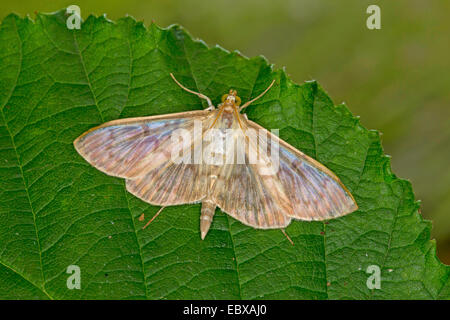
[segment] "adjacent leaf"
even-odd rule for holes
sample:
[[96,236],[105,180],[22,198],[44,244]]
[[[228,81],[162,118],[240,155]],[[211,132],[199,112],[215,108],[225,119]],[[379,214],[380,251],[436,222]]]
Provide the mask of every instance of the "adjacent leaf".
[[[274,71],[261,56],[251,59],[194,40],[180,27],[160,28],[154,24],[147,28],[130,18],[120,19],[116,24],[103,17],[89,17],[80,30],[67,30],[63,11],[55,14],[38,14],[36,21],[11,15],[4,19],[0,32],[0,298],[25,299],[270,299],[446,299],[450,297],[449,268],[437,261],[434,242],[429,241],[431,224],[420,217],[410,183],[391,174],[389,158],[383,155],[378,132],[366,130],[344,105],[335,106],[316,81],[295,85],[281,69]],[[127,193],[122,179],[110,177],[91,167],[75,151],[72,144],[74,139],[89,128],[112,119],[193,110],[206,107],[198,98],[181,90],[168,76],[173,71],[182,83],[208,95],[217,103],[221,95],[231,87],[237,89],[244,101],[262,91],[271,79],[277,79],[277,85],[262,99],[248,109],[248,117],[267,128],[279,128],[281,137],[327,166],[336,173],[357,199],[360,209],[351,215],[324,223],[294,221],[287,230],[294,242],[293,247],[279,230],[266,231],[249,228],[218,211],[207,239],[201,242],[199,232],[199,204],[166,208],[147,230],[140,230],[144,222],[138,219],[143,212],[148,219],[158,210]],[[78,265],[81,269],[81,289],[69,290],[66,285],[68,265]],[[370,264],[381,267],[381,289],[369,289],[366,284],[369,275],[365,271]]]

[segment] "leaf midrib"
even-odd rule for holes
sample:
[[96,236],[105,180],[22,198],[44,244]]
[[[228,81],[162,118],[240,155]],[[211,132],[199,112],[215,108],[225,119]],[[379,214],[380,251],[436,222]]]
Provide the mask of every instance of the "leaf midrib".
[[[236,276],[238,284],[239,294],[239,299],[242,299],[242,293],[241,282],[239,272],[239,265],[235,249],[235,245],[231,229],[230,220],[229,222],[230,217],[226,214],[225,214],[227,221],[228,229],[232,246],[233,255],[235,259],[236,272]],[[188,55],[185,41],[183,41],[183,45],[184,53],[189,69],[195,84],[198,93],[199,91],[200,90],[196,79],[193,72],[191,63],[189,59],[189,55]],[[203,105],[203,99],[201,99],[202,103],[202,107]],[[256,79],[255,82],[256,84]]]

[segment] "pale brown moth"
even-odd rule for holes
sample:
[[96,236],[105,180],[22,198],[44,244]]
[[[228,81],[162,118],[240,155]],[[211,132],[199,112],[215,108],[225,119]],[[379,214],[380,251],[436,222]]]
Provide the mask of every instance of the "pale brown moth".
[[[127,191],[146,202],[162,207],[150,222],[167,206],[201,202],[200,231],[203,240],[210,227],[216,207],[246,225],[260,229],[286,228],[292,219],[307,220],[325,220],[342,216],[357,210],[357,205],[352,195],[334,173],[321,164],[247,118],[241,111],[266,93],[274,85],[275,79],[260,95],[240,106],[241,100],[234,89],[222,97],[222,102],[216,108],[207,96],[184,87],[170,74],[174,81],[183,89],[207,101],[209,108],[202,110],[111,121],[89,130],[73,141],[75,148],[90,164],[108,175],[125,178]],[[201,146],[215,150],[214,141],[205,141],[205,135],[215,129],[220,134],[231,128],[231,141],[244,146],[243,162],[234,161],[218,163],[196,162],[192,163],[173,161],[173,150],[180,150],[179,141],[173,138],[179,128],[193,134],[197,123],[201,124],[201,134],[194,135],[193,141],[184,149],[198,155]],[[262,132],[269,140],[278,143],[278,160],[277,169],[267,173],[263,169],[272,164],[274,152],[263,155],[258,145],[263,145],[263,139],[257,132]],[[263,164],[247,161],[255,155],[264,159]],[[224,153],[218,155],[225,159],[227,148]]]

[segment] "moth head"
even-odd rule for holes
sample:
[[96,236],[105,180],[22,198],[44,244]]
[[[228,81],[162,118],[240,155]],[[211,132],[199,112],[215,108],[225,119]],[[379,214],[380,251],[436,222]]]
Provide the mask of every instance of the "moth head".
[[223,95],[221,100],[224,105],[233,105],[238,106],[241,104],[241,100],[239,96],[237,96],[237,91],[232,89],[230,89],[229,93]]

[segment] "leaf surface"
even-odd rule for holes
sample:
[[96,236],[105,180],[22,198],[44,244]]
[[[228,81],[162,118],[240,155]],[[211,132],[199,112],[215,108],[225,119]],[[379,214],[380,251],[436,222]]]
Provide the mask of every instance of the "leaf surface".
[[[446,299],[450,298],[449,269],[438,261],[435,252],[435,243],[429,240],[431,224],[420,216],[410,183],[395,176],[391,171],[389,158],[384,156],[378,132],[366,130],[344,105],[335,105],[317,82],[293,83],[282,70],[275,70],[261,57],[248,59],[237,52],[229,52],[217,47],[209,48],[177,26],[163,29],[153,24],[147,28],[129,17],[112,22],[103,17],[89,17],[79,30],[67,30],[66,17],[62,11],[54,14],[38,14],[36,21],[11,15],[3,20],[0,33],[0,298],[21,299],[379,299]],[[325,165],[337,174],[354,196],[360,208],[353,214],[327,222],[294,222],[286,229],[296,246],[291,245],[279,230],[256,230],[245,226],[218,210],[206,240],[200,241],[199,226],[200,205],[196,204],[166,208],[147,230],[140,230],[144,223],[138,219],[144,213],[147,221],[159,208],[143,202],[126,192],[123,179],[110,177],[93,168],[77,154],[73,147],[73,140],[86,130],[113,119],[204,109],[207,105],[196,97],[181,90],[168,76],[171,71],[188,87],[208,95],[218,104],[223,93],[234,87],[244,102],[256,96],[275,78],[277,83],[265,96],[247,110],[248,117],[268,129],[280,128],[280,137]],[[71,265],[78,265],[81,271],[81,289],[68,290],[66,269]],[[369,265],[379,266],[381,271],[381,289],[369,289],[366,284]]]

